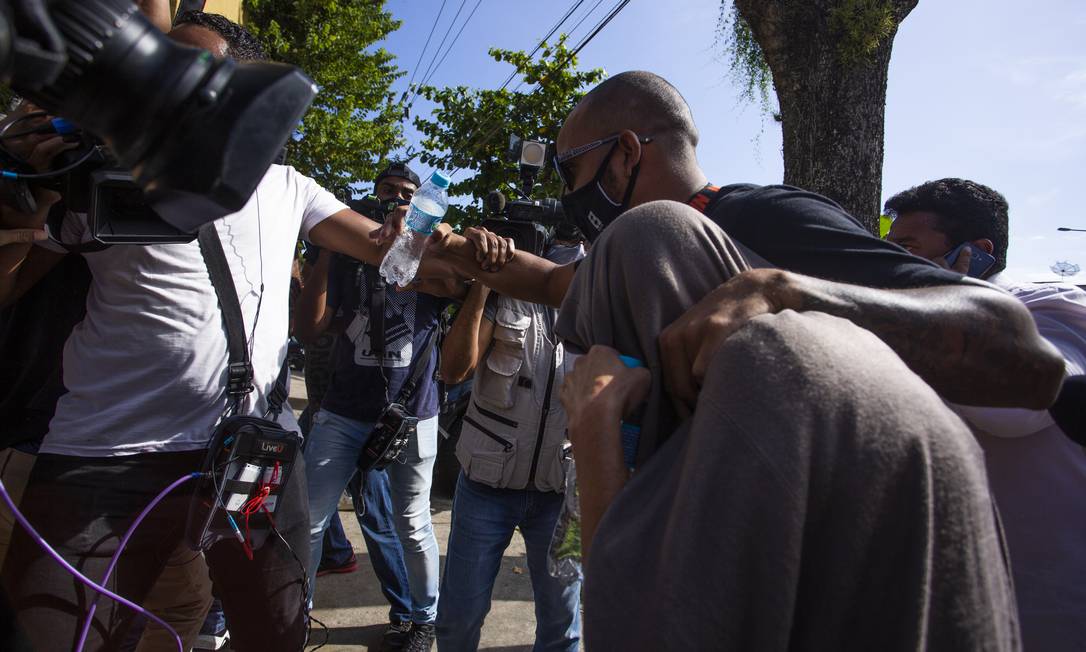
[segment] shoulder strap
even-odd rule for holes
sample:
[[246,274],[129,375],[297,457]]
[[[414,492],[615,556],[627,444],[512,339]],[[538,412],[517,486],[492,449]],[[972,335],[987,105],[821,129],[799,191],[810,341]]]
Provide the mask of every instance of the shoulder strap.
[[431,332],[427,340],[424,352],[414,361],[411,374],[401,388],[400,394],[397,402],[403,405],[407,404],[413,395],[422,376],[428,367],[429,360],[434,351],[439,328],[435,327]]
[[237,407],[243,397],[253,390],[253,372],[245,337],[243,316],[237,293],[221,241],[212,221],[200,227],[198,234],[198,243],[222,312],[228,347],[228,379],[227,392]]
[[370,342],[372,350],[378,359],[378,365],[383,369],[384,365],[385,343],[385,311],[386,285],[379,271],[375,268],[363,264],[367,278],[369,301]]

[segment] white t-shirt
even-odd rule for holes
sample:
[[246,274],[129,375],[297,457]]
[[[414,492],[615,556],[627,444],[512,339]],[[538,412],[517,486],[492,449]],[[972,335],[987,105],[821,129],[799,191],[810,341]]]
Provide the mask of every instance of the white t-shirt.
[[[1003,520],[1018,602],[1024,650],[1079,650],[1086,639],[1086,450],[1072,442],[1056,424],[1047,410],[952,406],[973,429],[985,453],[989,482]],[[1086,292],[1067,284],[1016,284],[998,275],[988,280],[1014,294],[1030,311],[1041,335],[1058,349],[1064,357],[1068,376],[1086,373]]]
[[[64,348],[63,367],[67,393],[60,400],[40,452],[78,456],[114,456],[140,453],[197,450],[205,447],[211,432],[226,405],[227,344],[221,311],[197,242],[147,246],[123,245],[84,255],[92,274],[85,319],[74,329]],[[254,392],[247,401],[248,413],[261,415],[285,357],[288,339],[290,273],[297,239],[325,218],[347,207],[312,180],[291,167],[272,165],[244,208],[215,222],[241,303],[247,337],[253,337]],[[84,216],[68,215],[62,239],[66,242],[90,240]],[[42,243],[61,252],[56,244]]]

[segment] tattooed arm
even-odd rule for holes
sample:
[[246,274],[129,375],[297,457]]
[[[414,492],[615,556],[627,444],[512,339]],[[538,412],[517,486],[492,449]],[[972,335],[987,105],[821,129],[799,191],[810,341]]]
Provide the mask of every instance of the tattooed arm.
[[692,407],[711,356],[725,338],[755,316],[784,310],[817,311],[844,318],[873,332],[897,353],[908,366],[945,398],[958,404],[1045,409],[1056,399],[1064,373],[1064,364],[1056,349],[1041,338],[1027,309],[1011,295],[978,281],[916,289],[882,290],[822,280],[775,269],[757,269],[740,274],[712,292],[659,335],[666,387],[679,406]]

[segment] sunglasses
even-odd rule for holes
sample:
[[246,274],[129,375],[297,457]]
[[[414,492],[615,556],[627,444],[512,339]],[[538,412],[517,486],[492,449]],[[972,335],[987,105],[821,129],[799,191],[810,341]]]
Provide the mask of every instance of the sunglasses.
[[[616,134],[571,149],[554,156],[553,160],[555,169],[563,186],[570,191],[574,190],[572,184],[574,176],[572,171],[565,164],[569,161],[588,152],[619,139],[622,134]],[[653,142],[653,137],[638,137],[638,143],[647,144]]]

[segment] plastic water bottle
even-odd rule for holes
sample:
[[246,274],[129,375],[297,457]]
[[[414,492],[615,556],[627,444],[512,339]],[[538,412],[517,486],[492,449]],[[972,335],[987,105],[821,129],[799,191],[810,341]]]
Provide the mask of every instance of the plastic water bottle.
[[405,222],[405,227],[385,256],[380,267],[380,273],[387,283],[403,287],[412,281],[416,275],[428,237],[442,220],[448,208],[447,190],[450,180],[439,172],[434,172],[431,176],[413,195]]
[[[583,580],[583,569],[581,553],[581,513],[576,481],[576,465],[570,456],[566,461],[566,482],[563,503],[548,551],[548,573],[566,587],[576,582]],[[631,417],[621,423],[621,435],[624,459],[631,472],[634,468],[641,429],[641,420],[644,407],[642,404]],[[630,356],[620,355],[620,359],[627,368],[636,368],[645,366],[641,360]]]
[[[629,417],[623,420],[620,427],[624,460],[629,470],[634,471],[641,432],[641,424],[645,407],[641,403]],[[641,360],[625,355],[619,355],[620,360],[627,368],[638,368],[646,366]]]

